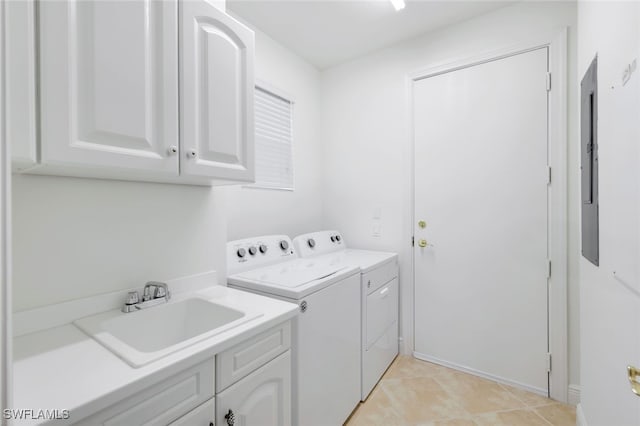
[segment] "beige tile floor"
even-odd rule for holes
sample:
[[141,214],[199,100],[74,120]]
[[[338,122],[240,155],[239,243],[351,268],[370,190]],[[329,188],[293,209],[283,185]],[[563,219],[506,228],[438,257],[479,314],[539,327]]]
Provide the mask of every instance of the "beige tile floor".
[[398,425],[498,426],[554,426],[576,425],[575,408],[538,395],[407,356],[399,356],[390,367],[366,401],[360,404],[347,422],[347,426],[383,425],[387,426]]

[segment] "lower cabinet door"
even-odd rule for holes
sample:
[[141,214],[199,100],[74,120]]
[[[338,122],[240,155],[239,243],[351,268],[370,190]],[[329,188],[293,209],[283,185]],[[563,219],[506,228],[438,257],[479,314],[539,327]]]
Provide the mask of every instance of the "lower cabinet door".
[[241,426],[291,426],[291,352],[289,350],[234,384],[216,396],[216,426],[232,425]]
[[174,422],[169,425],[171,426],[214,426],[215,410],[215,398],[212,398],[191,411]]

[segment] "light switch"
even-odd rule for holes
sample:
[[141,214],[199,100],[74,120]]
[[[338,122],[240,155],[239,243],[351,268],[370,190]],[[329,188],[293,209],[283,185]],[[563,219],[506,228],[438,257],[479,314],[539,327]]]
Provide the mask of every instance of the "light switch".
[[372,217],[375,221],[375,219],[380,220],[382,217],[382,208],[378,206],[374,208],[372,212]]
[[372,228],[372,236],[378,238],[381,236],[381,221],[379,220],[374,220]]

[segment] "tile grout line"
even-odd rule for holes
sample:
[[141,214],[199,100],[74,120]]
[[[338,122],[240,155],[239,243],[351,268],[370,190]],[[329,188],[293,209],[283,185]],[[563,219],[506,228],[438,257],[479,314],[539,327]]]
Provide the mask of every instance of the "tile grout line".
[[531,411],[545,422],[551,426],[553,426],[553,423],[552,423],[545,418],[536,411],[538,410],[532,409],[531,410]]
[[444,385],[438,379],[438,377],[433,377],[432,379],[441,387],[446,395],[460,408],[467,414],[467,417],[471,418],[472,422],[475,424],[476,422],[472,420],[473,414],[468,411],[465,407],[458,402],[458,397]]
[[496,383],[508,393],[523,404],[526,408],[530,408],[529,404],[527,404],[524,400],[514,393],[510,391],[508,387],[502,383],[496,382]]
[[394,414],[399,418],[404,420],[405,418],[403,414],[399,412],[396,406],[395,399],[390,391],[386,389],[386,387],[382,381],[380,381],[377,386],[379,386],[381,391],[384,393],[391,403],[390,407]]
[[[478,426],[477,419],[484,415],[521,410],[531,412],[546,425],[553,426],[553,423],[540,414],[536,409],[556,404],[563,405],[557,401],[549,399],[547,403],[538,403],[528,404],[524,398],[511,391],[508,386],[499,382],[476,376],[460,371],[444,367],[446,370],[441,371],[427,372],[421,371],[417,373],[411,367],[411,362],[414,361],[431,365],[433,363],[407,358],[409,364],[407,374],[401,374],[404,372],[400,368],[402,358],[398,357],[392,364],[381,378],[372,391],[372,395],[376,389],[382,392],[388,399],[391,403],[390,408],[391,412],[400,419],[405,420],[405,415],[398,410],[397,399],[395,393],[386,385],[399,382],[406,379],[417,379],[426,378],[431,380],[438,385],[451,403],[466,415],[434,419],[429,421],[444,420],[465,419]],[[468,411],[459,401],[458,394],[451,389],[443,380],[452,372],[480,379],[488,384],[497,384],[499,388],[506,392],[508,396],[512,397],[515,402],[519,402],[521,406],[499,410],[473,414]],[[357,409],[353,413],[349,420],[355,421],[366,404],[366,402],[358,405]],[[394,370],[394,365],[398,371],[399,377],[385,377]]]

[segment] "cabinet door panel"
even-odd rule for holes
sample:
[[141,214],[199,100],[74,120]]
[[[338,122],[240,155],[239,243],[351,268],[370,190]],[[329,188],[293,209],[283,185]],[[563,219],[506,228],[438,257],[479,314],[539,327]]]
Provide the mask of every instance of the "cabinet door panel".
[[[166,425],[179,419],[193,410],[207,410],[201,405],[208,401],[213,405],[215,374],[215,362],[211,359],[187,369],[168,378],[159,383],[142,390],[107,408],[89,417],[74,424],[80,426],[143,426]],[[193,413],[194,418],[201,418],[202,413],[197,414]]]
[[178,158],[168,153],[169,146],[178,146],[177,15],[177,3],[169,1],[157,2],[149,0],[119,1],[71,1],[65,2],[40,2],[40,40],[42,123],[42,160],[45,164],[59,166],[94,166],[119,169],[136,169],[154,171],[160,174],[178,175]]
[[183,174],[242,181],[254,181],[253,141],[254,137],[253,115],[254,79],[253,72],[254,50],[254,36],[253,32],[205,1],[183,1],[181,5],[181,129],[182,157],[181,170]]
[[286,426],[291,424],[291,354],[289,350],[228,388],[216,396],[216,417],[218,425],[228,424],[225,417],[232,409],[236,426]]
[[11,143],[12,165],[14,171],[21,171],[35,165],[37,161],[36,146],[36,131],[37,127],[36,118],[36,81],[35,4],[34,0],[10,1],[5,3],[5,16],[4,21],[6,41],[6,79],[5,83],[6,93],[6,126],[7,140]]

